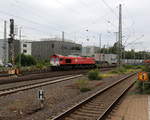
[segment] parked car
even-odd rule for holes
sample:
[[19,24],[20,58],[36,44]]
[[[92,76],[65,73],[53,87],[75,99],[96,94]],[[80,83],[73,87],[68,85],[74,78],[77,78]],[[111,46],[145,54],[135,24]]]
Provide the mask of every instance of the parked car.
[[12,63],[6,63],[5,65],[4,63],[4,67],[13,67]]

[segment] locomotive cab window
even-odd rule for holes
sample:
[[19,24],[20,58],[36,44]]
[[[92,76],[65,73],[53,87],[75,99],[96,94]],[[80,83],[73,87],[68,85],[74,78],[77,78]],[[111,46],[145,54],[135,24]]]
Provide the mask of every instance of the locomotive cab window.
[[71,59],[66,59],[66,61],[65,59],[66,63],[71,63]]
[[60,61],[58,60],[60,59],[56,58],[56,62]]
[[54,58],[51,58],[51,61],[54,62]]

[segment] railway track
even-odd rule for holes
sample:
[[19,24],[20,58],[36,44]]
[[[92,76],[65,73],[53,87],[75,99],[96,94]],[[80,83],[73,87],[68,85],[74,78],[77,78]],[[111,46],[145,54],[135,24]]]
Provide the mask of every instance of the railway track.
[[22,91],[35,88],[48,85],[51,84],[52,84],[65,81],[79,77],[80,77],[83,75],[81,74],[77,75],[75,75],[61,76],[61,78],[59,77],[54,78],[50,80],[46,80],[38,82],[36,82],[29,84],[22,85],[15,87],[11,87],[4,89],[0,89],[0,96],[2,96],[14,93],[21,91]]
[[[31,79],[31,81],[25,81],[27,80],[18,83],[18,82],[11,83],[5,84],[1,84],[0,87],[0,96],[2,96],[17,92],[26,90],[35,88],[48,85],[51,84],[52,84],[65,81],[75,78],[80,77],[84,74],[87,73],[87,69],[86,71],[84,70],[85,71],[80,70],[82,71],[77,71],[76,73],[72,73],[72,72],[67,75],[58,75],[58,77],[47,78],[47,77],[45,78],[34,80]],[[108,70],[110,69],[104,69],[104,71]],[[80,74],[76,74],[78,73],[80,72]]]
[[86,99],[77,104],[63,113],[59,115],[52,119],[55,120],[103,120],[105,119],[107,115],[115,104],[125,93],[135,82],[134,80],[130,80],[134,77],[135,73],[133,73],[128,76],[123,78],[116,82],[103,89],[92,95]]
[[0,84],[5,84],[18,82],[27,81],[35,80],[48,78],[61,76],[68,75],[74,75],[82,73],[84,74],[85,73],[89,71],[87,70],[76,70],[72,71],[63,71],[59,72],[61,71],[55,72],[44,73],[36,74],[27,75],[23,76],[15,77],[9,78],[11,77],[6,78],[6,76],[4,79],[0,79]]
[[[65,71],[53,71],[44,73],[36,74],[25,75],[17,77],[0,77],[0,84],[5,84],[17,82],[28,81],[42,79],[47,78],[60,76],[67,75],[78,74],[82,73],[83,74],[88,72],[89,70],[90,69],[86,70],[85,69],[81,70],[83,69],[79,70]],[[112,69],[110,68],[105,68],[101,69],[101,71],[106,71]]]

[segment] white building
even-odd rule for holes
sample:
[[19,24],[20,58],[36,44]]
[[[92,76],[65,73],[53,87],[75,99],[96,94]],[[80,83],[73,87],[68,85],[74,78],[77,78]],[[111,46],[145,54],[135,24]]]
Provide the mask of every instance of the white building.
[[31,41],[23,40],[21,42],[21,53],[25,54],[26,55],[31,55],[32,53],[32,42]]

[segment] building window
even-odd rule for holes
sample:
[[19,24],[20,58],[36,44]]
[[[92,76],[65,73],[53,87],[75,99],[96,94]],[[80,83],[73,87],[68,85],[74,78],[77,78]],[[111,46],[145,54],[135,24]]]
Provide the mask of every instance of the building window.
[[23,50],[23,53],[27,53],[27,50]]
[[27,44],[23,44],[23,47],[27,47]]
[[52,48],[54,48],[54,44],[52,44]]

